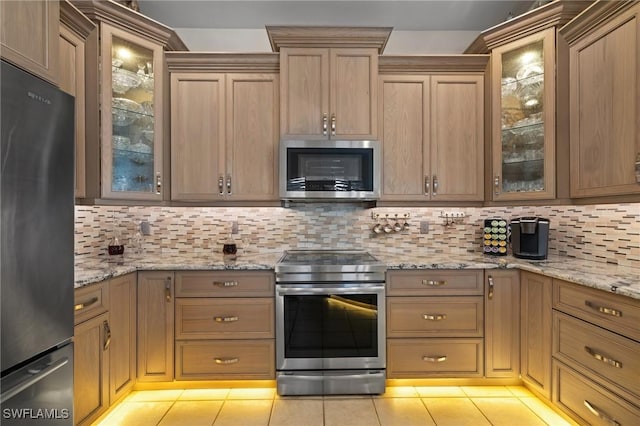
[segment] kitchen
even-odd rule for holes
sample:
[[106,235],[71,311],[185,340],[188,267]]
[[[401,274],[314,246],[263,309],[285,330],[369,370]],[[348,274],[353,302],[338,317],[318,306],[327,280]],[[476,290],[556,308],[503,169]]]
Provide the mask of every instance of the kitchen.
[[[85,83],[73,87],[85,90],[83,126],[76,135],[77,180],[75,216],[76,312],[75,324],[76,380],[79,367],[87,382],[74,384],[87,396],[73,407],[87,425],[102,416],[110,405],[142,390],[251,385],[250,377],[275,392],[277,342],[273,304],[280,256],[290,249],[365,250],[387,267],[386,300],[378,305],[380,316],[386,306],[387,390],[403,386],[525,385],[531,393],[580,423],[592,422],[596,413],[604,419],[638,418],[638,389],[617,376],[603,377],[599,363],[610,367],[615,357],[598,353],[576,360],[554,339],[566,329],[599,336],[629,349],[615,360],[623,367],[637,368],[638,325],[602,322],[561,299],[564,294],[595,297],[601,308],[616,311],[607,302],[624,304],[623,320],[636,318],[640,261],[638,192],[633,161],[638,148],[637,103],[633,90],[611,90],[623,98],[621,141],[633,141],[632,151],[612,145],[596,159],[618,165],[619,175],[611,172],[605,185],[594,176],[593,148],[588,145],[591,121],[578,122],[581,139],[575,137],[572,93],[576,93],[571,64],[590,37],[603,37],[602,28],[623,28],[622,37],[638,40],[637,3],[612,7],[602,1],[565,27],[586,5],[559,1],[487,30],[467,48],[469,54],[443,57],[368,53],[381,50],[396,30],[334,35],[305,34],[305,28],[267,27],[272,49],[281,53],[190,53],[174,31],[118,5],[75,1],[76,11],[61,3],[60,16],[74,35],[83,34],[87,48],[73,50],[85,63],[98,63],[98,45],[103,58],[112,58],[112,46],[97,37],[132,47],[147,60],[130,69],[116,61],[103,68],[101,86],[113,89],[98,95],[98,73],[82,72]],[[282,195],[279,140],[332,138],[334,128],[341,139],[381,139],[380,196],[348,202],[325,199],[311,201]],[[548,35],[550,28],[559,31],[558,53],[544,51],[544,74],[556,77],[544,80],[542,142],[521,159],[544,166],[525,174],[526,186],[514,182],[512,138],[519,126],[502,122],[506,111],[512,121],[530,119],[504,107],[501,118],[500,90],[491,90],[490,81],[502,80],[504,100],[513,96],[513,82],[486,66],[494,61],[508,62],[511,37],[549,48]],[[319,120],[313,134],[302,138],[295,112],[309,113],[287,93],[300,89],[293,72],[316,58],[297,50],[317,39],[326,45],[354,43],[351,57],[333,46],[331,67],[353,67],[367,77],[356,83],[335,82],[360,87],[358,105],[369,105],[368,114],[352,114],[369,128],[352,130],[343,122],[350,101],[330,91],[327,112],[312,115]],[[483,222],[489,218],[508,219],[538,217],[550,220],[547,259],[540,262],[508,257],[483,255]],[[469,329],[440,332],[393,329],[394,305],[419,297],[423,304],[475,302],[474,322]],[[265,315],[260,328],[234,333],[192,329],[201,320],[198,305],[226,303],[253,305]],[[439,375],[439,356],[417,372],[410,362],[399,362],[396,348],[455,342],[474,348],[464,367]],[[200,351],[227,349],[235,344],[250,345],[274,361],[257,361],[245,368],[232,354],[219,355],[214,368],[199,365]],[[427,282],[469,280],[471,288],[415,290],[399,284],[409,276]],[[597,392],[604,401],[576,404],[575,391],[561,394],[563,382],[581,392]],[[115,105],[116,98],[142,106],[138,125]],[[237,289],[240,279],[267,280],[266,288]],[[105,343],[98,351],[79,353],[78,346],[93,340]],[[637,67],[619,77],[637,89]],[[239,315],[224,314],[217,325],[233,327]],[[251,114],[256,128],[247,128],[236,112]],[[236,245],[236,259],[222,253],[223,244]],[[122,246],[125,254],[107,255],[107,246]],[[200,287],[212,278],[217,292]],[[570,152],[576,147],[583,155],[577,161]],[[233,297],[220,295],[227,283]],[[608,96],[592,90],[581,96]],[[548,314],[524,316],[531,309]],[[594,125],[608,123],[591,115]],[[520,123],[530,129],[539,123]],[[583,70],[579,78],[592,78]]]

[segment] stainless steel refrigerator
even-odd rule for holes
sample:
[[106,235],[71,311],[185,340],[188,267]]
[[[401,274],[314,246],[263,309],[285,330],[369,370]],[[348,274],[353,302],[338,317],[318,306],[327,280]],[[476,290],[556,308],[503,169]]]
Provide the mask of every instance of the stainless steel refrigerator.
[[0,276],[1,321],[0,325],[1,369],[0,423],[4,425],[19,424],[73,425],[73,368],[74,214],[74,97],[2,60],[0,72],[1,99],[0,196],[1,223]]

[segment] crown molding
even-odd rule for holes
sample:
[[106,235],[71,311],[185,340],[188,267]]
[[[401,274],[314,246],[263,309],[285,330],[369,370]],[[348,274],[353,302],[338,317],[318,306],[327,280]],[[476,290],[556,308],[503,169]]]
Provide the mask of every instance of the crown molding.
[[266,26],[266,28],[271,46],[274,52],[278,52],[281,47],[357,47],[376,48],[380,54],[384,49],[393,28],[391,27],[349,27],[327,26]]

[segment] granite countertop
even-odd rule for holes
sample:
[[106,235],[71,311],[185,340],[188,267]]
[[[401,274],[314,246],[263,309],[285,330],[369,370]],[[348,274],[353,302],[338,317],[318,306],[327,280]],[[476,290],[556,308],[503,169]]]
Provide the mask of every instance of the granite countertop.
[[[388,266],[389,270],[434,269],[519,269],[537,273],[637,299],[640,299],[640,269],[557,256],[550,256],[545,260],[538,261],[518,259],[511,256],[497,257],[471,253],[467,255],[411,254],[407,255],[389,252],[372,252],[372,254]],[[138,256],[126,256],[121,264],[109,261],[106,257],[84,258],[76,261],[75,270],[75,288],[140,270],[272,270],[282,254],[282,250],[241,255],[234,261],[225,261],[220,253],[207,256],[196,256],[189,254],[170,254]]]

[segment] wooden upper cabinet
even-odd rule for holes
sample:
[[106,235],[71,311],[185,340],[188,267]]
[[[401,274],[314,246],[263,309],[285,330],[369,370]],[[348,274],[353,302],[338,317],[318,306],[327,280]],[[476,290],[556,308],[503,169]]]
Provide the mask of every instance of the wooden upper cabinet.
[[386,201],[482,201],[484,196],[483,190],[484,148],[484,124],[483,75],[385,74],[380,76],[379,135],[382,142],[383,160],[383,180],[381,200]]
[[[168,55],[171,83],[171,150],[172,156],[171,199],[178,201],[228,201],[241,200],[274,201],[278,199],[277,184],[277,149],[279,137],[279,77],[276,71],[278,56],[273,54],[233,54],[180,53]],[[238,72],[215,72],[230,69]]]
[[267,26],[267,31],[273,51],[280,52],[280,73],[281,77],[280,96],[280,135],[282,139],[317,140],[364,140],[377,139],[377,115],[378,55],[382,53],[392,29],[387,27],[329,27]]
[[97,47],[97,37],[96,26],[67,1],[60,1],[59,54],[58,66],[59,72],[59,88],[75,97],[75,198],[83,198],[87,196],[86,149],[86,139],[92,135],[88,133],[87,124],[86,87],[88,63],[86,53],[87,49],[94,51]]
[[431,152],[431,200],[456,201],[483,201],[484,145],[484,92],[483,88],[484,78],[480,75],[463,76],[457,75],[433,75],[431,79]]
[[570,103],[571,197],[579,197],[640,194],[640,4],[636,2],[599,2],[562,29],[561,33],[566,37],[570,47]]
[[254,74],[235,73],[226,75],[226,147],[225,151],[226,163],[226,196],[232,200],[275,200],[279,198],[277,181],[279,126],[279,77],[276,73]]
[[218,73],[171,73],[171,199],[176,200],[207,200],[221,198],[223,194],[224,156],[225,75]]
[[281,48],[282,102],[281,134],[283,138],[292,139],[320,140],[325,139],[376,139],[377,101],[377,82],[378,54],[375,48]]
[[1,27],[0,31],[1,57],[26,70],[54,84],[58,83],[58,72],[57,65],[58,55],[59,1],[8,1],[2,0],[0,4]]
[[381,200],[424,200],[427,196],[426,177],[430,175],[429,165],[430,117],[430,76],[385,75],[380,77],[380,91],[381,97],[379,117],[379,135],[382,142],[383,174]]

